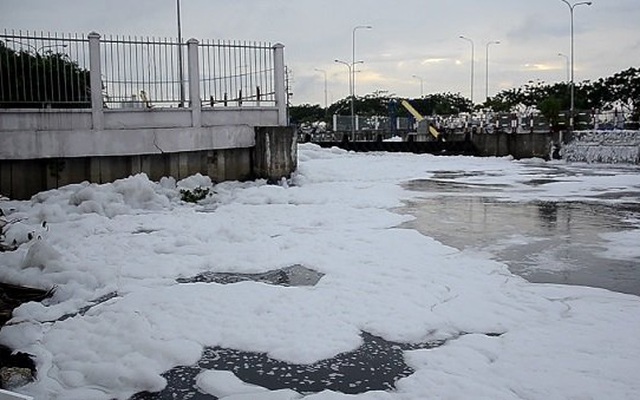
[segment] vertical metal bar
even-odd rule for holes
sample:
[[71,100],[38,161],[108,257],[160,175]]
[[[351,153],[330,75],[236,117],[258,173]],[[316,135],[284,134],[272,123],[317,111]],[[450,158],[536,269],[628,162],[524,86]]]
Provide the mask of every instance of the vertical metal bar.
[[[232,89],[230,79],[229,73],[230,73],[228,66],[229,62],[228,60],[229,56],[228,52],[228,48],[224,47],[221,51],[223,59],[223,69],[224,71],[222,75],[223,79],[224,87],[224,94],[225,100],[228,98],[228,96]],[[225,106],[227,105],[226,101],[225,102]]]
[[140,82],[144,80],[144,76],[141,80],[140,74],[141,76],[140,63],[139,59],[140,57],[140,47],[138,43],[139,40],[137,36],[134,36],[134,41],[132,44],[133,50],[134,48],[135,59],[133,62],[133,67],[135,71],[135,76],[134,80],[136,88],[136,93],[140,96]]
[[[128,43],[125,45],[128,49],[128,60],[125,60],[126,64],[123,67],[123,74],[126,76],[123,76],[124,81],[129,83],[129,88],[128,90],[132,96],[134,94],[133,79],[128,77],[127,74],[128,70],[132,72],[129,73],[133,78],[133,71],[131,71],[133,55],[133,48],[131,44],[131,37],[129,34],[128,39]],[[127,93],[127,91],[124,92]]]
[[115,43],[114,42],[113,35],[110,35],[109,40],[110,41],[108,50],[109,54],[110,66],[110,76],[106,77],[107,92],[112,94],[108,97],[108,101],[112,104],[114,100],[114,96],[118,97],[119,93],[116,89],[115,79],[117,75],[116,71],[119,71],[119,60],[120,60],[118,48],[116,47],[114,52]]
[[224,70],[223,55],[221,51],[221,44],[219,39],[217,42],[217,55],[218,55],[217,59],[218,69],[217,78],[216,82],[220,91],[218,97],[221,98],[223,97],[223,93],[226,93],[226,90],[224,88],[225,83],[224,82]]
[[[49,54],[49,58],[55,61],[55,67],[52,72],[52,82],[55,89],[55,93],[52,97],[52,103],[59,102],[61,98],[62,91],[60,79],[60,57],[56,56],[55,57],[53,52]],[[58,33],[55,31],[54,36],[53,43],[56,43],[58,39]],[[52,43],[51,38],[48,43]]]
[[[54,87],[53,80],[54,82],[53,67],[53,62],[51,58],[47,58],[46,69],[45,73],[47,77],[44,84],[47,94],[45,98],[46,103],[49,104],[53,100],[54,96]],[[47,38],[51,38],[51,34],[49,31],[47,34]]]
[[235,39],[233,42],[234,46],[233,48],[234,54],[234,69],[236,76],[236,93],[239,96],[238,99],[241,106],[242,98],[241,100],[242,95],[241,90],[242,92],[242,82],[241,59],[241,52],[238,45],[239,41],[238,43]]
[[[24,76],[24,59],[22,49],[22,45],[21,45],[20,64],[20,76]],[[22,92],[22,101],[24,101],[24,94],[25,96],[24,89],[24,85],[21,85]],[[22,32],[20,30],[20,36],[22,36]]]
[[153,50],[154,66],[154,78],[156,82],[156,87],[157,97],[160,99],[165,100],[164,93],[164,86],[165,84],[162,78],[162,59],[163,61],[162,52],[164,45],[164,38],[160,38],[156,40],[156,45]]
[[[151,57],[153,65],[153,72],[152,77],[153,75],[154,89],[154,96],[159,102],[165,100],[160,96],[160,92],[159,87],[161,89],[162,83],[158,81],[156,57],[156,50],[160,43],[158,39],[153,39],[153,45],[151,51],[152,57]],[[150,73],[151,75],[151,70]]]
[[[35,67],[37,67],[37,56],[36,54],[33,58],[29,57],[28,79],[29,91],[28,89],[29,95],[27,99],[24,99],[29,102],[34,102],[33,89],[33,65],[32,65],[34,60],[36,63]],[[35,44],[37,45],[37,41]],[[36,49],[37,51],[37,46]]]
[[[61,56],[63,59],[63,82],[62,82],[64,90],[64,101],[69,103],[69,90],[68,77],[72,72],[72,67],[70,62],[67,62],[66,51],[64,51],[65,47],[61,47],[63,50],[60,51]],[[63,35],[62,44],[64,44],[69,39],[67,34],[66,39],[64,33]]]
[[[13,71],[16,71],[16,54],[15,49],[14,51],[12,46],[13,53],[12,54],[12,59],[14,66]],[[9,99],[13,99],[12,92],[11,88],[12,89],[14,82],[9,81],[8,83],[9,89]],[[13,29],[12,31],[12,35],[13,35],[15,31]],[[9,60],[7,64],[8,66],[9,64]]]
[[170,69],[169,75],[171,80],[171,99],[179,105],[179,97],[176,96],[176,88],[177,90],[176,81],[176,68],[177,66],[175,58],[175,54],[176,48],[174,39],[171,39],[170,50],[171,61],[169,65]]

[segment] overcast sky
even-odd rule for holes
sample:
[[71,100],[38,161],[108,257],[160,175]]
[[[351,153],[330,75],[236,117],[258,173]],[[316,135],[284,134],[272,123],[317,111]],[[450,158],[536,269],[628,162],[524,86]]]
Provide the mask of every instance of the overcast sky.
[[[570,54],[570,14],[568,6],[560,0],[229,0],[181,0],[183,38],[214,39],[230,39],[280,42],[285,45],[285,62],[292,71],[293,104],[311,103],[324,105],[324,75],[315,69],[327,70],[329,104],[349,94],[347,67],[334,63],[335,58],[351,62],[353,28],[360,25],[372,25],[372,30],[356,30],[356,59],[365,62],[358,67],[356,92],[361,95],[381,90],[403,97],[419,97],[423,82],[424,94],[451,91],[469,97],[471,74],[471,44],[458,37],[463,35],[473,40],[475,47],[474,101],[483,102],[485,95],[485,55],[488,42],[499,40],[500,44],[490,46],[489,95],[503,89],[520,86],[531,80],[553,82],[566,80],[567,60],[557,53]],[[8,29],[37,30],[56,32],[118,34],[169,37],[177,37],[176,0],[0,0],[0,27]],[[594,0],[594,5],[575,7],[575,81],[598,79],[631,67],[640,67],[640,0]]]

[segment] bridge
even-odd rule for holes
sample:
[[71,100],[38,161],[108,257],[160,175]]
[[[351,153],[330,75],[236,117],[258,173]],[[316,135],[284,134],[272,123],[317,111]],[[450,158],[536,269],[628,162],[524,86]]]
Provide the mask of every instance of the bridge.
[[0,193],[15,199],[23,199],[41,191],[83,181],[105,183],[137,173],[146,173],[153,181],[167,175],[180,179],[199,172],[210,177],[215,181],[262,178],[277,180],[296,169],[296,141],[293,129],[287,126],[287,104],[285,84],[284,45],[235,41],[200,41],[193,39],[181,44],[169,39],[102,36],[95,32],[87,36],[41,35],[6,32],[0,35],[0,59],[6,72],[0,76]]

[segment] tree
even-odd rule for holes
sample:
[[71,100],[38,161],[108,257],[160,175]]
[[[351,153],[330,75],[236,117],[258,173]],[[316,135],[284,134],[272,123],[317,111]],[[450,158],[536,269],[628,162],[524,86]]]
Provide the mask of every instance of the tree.
[[318,105],[303,104],[303,105],[289,107],[289,115],[292,123],[296,124],[300,124],[321,121],[326,121],[326,110]]
[[457,114],[461,112],[469,112],[473,110],[473,105],[471,101],[457,93],[453,94],[453,93],[448,92],[444,93],[430,94],[422,98],[410,100],[410,101],[414,108],[424,116],[435,114],[446,115]]
[[560,118],[559,117],[560,111],[562,110],[561,102],[557,97],[551,96],[543,100],[539,103],[538,108],[543,116],[546,117],[550,124],[554,129],[558,128]]
[[16,51],[6,46],[4,42],[0,41],[0,108],[89,108],[91,104],[90,71],[80,68],[76,62],[70,60],[66,54],[49,51],[42,54],[37,52],[33,54],[24,50]]
[[[638,122],[640,118],[640,68],[632,68],[619,72],[610,77],[600,79],[594,82],[584,81],[575,85],[574,96],[574,107],[578,110],[611,110],[619,108],[631,113],[631,120]],[[570,106],[570,86],[566,83],[556,83],[552,85],[547,84],[542,81],[530,82],[522,87],[503,90],[482,105],[495,111],[510,111],[520,107],[535,107],[541,111],[544,107],[546,112],[559,106],[561,110],[568,110]]]

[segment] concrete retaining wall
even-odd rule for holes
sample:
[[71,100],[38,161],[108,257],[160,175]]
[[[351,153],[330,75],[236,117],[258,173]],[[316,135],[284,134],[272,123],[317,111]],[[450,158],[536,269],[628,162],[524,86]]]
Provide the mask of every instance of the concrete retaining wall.
[[554,138],[550,133],[519,133],[515,134],[505,133],[496,133],[494,134],[478,134],[472,135],[471,140],[475,146],[479,156],[495,156],[500,157],[510,155],[517,159],[524,158],[538,157],[546,159],[549,158]]
[[27,199],[38,192],[84,181],[95,183],[106,183],[142,172],[147,174],[151,180],[158,180],[164,176],[171,176],[179,180],[197,173],[209,176],[215,181],[256,179],[261,178],[276,181],[283,177],[289,177],[297,165],[296,140],[293,128],[284,127],[251,128],[250,145],[233,148],[170,152],[161,152],[156,148],[153,154],[100,155],[76,157],[54,157],[31,159],[0,159],[0,193],[14,199]]
[[284,177],[288,177],[297,167],[297,134],[293,128],[289,127],[270,127],[268,128],[256,128],[256,144],[253,150],[253,172],[256,177],[265,178],[271,181],[276,181]]

